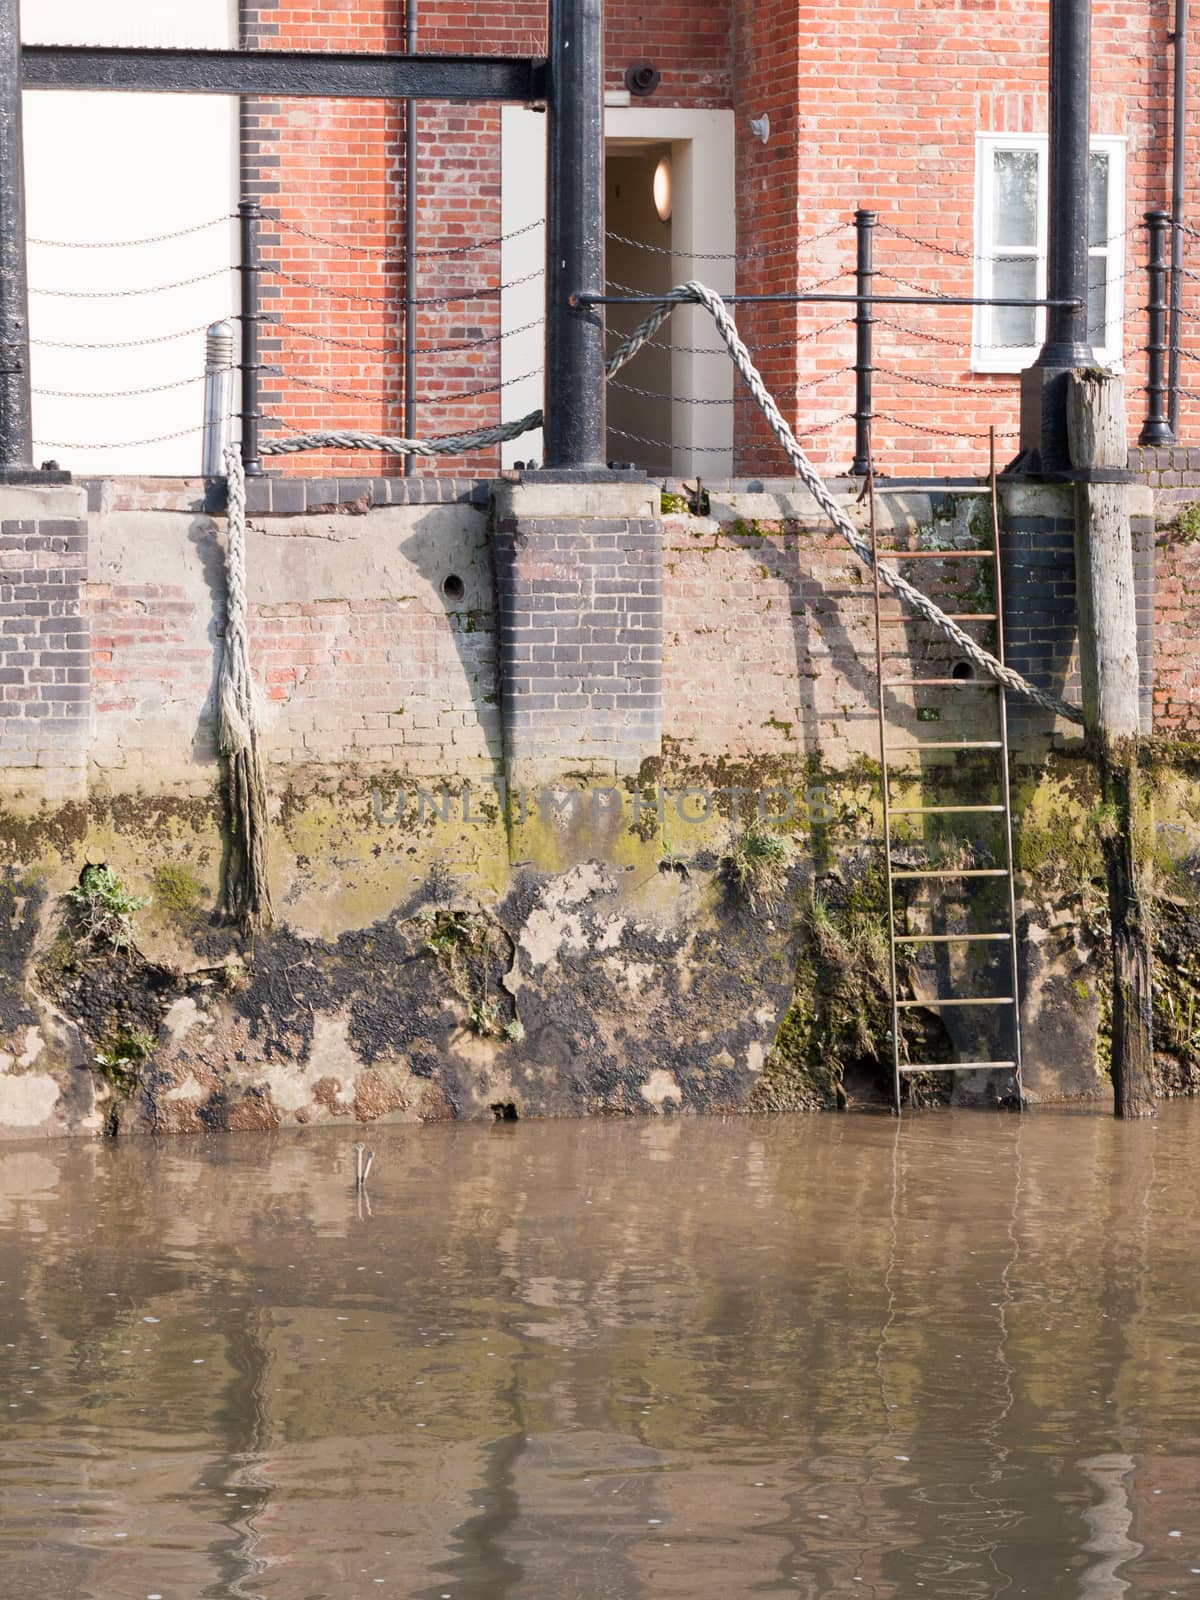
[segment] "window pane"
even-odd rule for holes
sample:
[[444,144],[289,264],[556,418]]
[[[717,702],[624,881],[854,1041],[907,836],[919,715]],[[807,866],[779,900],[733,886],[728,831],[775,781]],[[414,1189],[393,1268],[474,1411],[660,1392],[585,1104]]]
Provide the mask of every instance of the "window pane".
[[1109,231],[1108,216],[1109,160],[1108,154],[1092,152],[1089,158],[1089,244],[1094,247],[1107,245]]
[[[1037,293],[1037,260],[1032,257],[997,257],[993,265],[992,295],[998,298],[1034,298]],[[1034,344],[1036,311],[1033,307],[993,307],[992,312],[992,343],[1017,346]]]
[[1038,152],[1034,150],[998,150],[994,152],[993,243],[999,246],[1035,246],[1037,239],[1037,222]]
[[1108,254],[1090,256],[1089,261],[1088,314],[1088,340],[1097,349],[1106,344],[1107,292]]

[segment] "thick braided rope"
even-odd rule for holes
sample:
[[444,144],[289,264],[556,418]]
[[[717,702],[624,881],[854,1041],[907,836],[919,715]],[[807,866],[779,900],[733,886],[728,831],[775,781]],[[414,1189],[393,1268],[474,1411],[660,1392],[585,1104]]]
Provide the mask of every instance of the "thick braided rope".
[[231,831],[230,848],[225,867],[224,912],[250,932],[271,921],[271,902],[267,865],[267,797],[250,660],[247,618],[246,501],[243,465],[237,448],[229,445],[224,453],[228,487],[227,615],[218,686],[218,745],[226,760],[226,781]]
[[263,455],[278,456],[320,449],[368,449],[390,454],[429,457],[466,454],[474,450],[515,439],[543,425],[543,412],[539,409],[518,420],[462,434],[450,435],[428,440],[410,440],[351,430],[313,432],[265,441],[260,448]]
[[246,568],[246,501],[244,472],[239,452],[231,445],[224,452],[228,491],[228,525],[226,621],[218,688],[218,745],[223,754],[235,754],[250,746],[252,709],[248,693],[249,679],[249,651],[247,625]]
[[[807,458],[766,387],[736,329],[721,296],[695,281],[671,289],[613,354],[608,366],[610,375],[628,362],[657,331],[679,304],[700,304],[708,310],[742,377],[801,481],[868,571],[874,570],[871,548],[838,505]],[[916,612],[952,642],[980,670],[1007,688],[1026,696],[1048,711],[1076,723],[1083,723],[1083,710],[1032,684],[1014,670],[1002,664],[950,619],[934,602],[885,565],[879,565],[879,578]]]

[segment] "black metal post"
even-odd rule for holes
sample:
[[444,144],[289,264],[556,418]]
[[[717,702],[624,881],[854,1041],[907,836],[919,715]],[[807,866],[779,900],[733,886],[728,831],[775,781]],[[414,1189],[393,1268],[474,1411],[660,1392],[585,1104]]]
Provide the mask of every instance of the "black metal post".
[[[415,438],[417,425],[416,366],[417,229],[419,101],[411,98],[405,102],[405,255],[404,406],[404,436],[410,439]],[[418,40],[418,0],[406,0],[406,52],[411,55],[416,53]],[[414,475],[417,457],[410,453],[404,457],[404,476]]]
[[[873,336],[874,306],[868,299],[860,299],[856,308],[855,456],[850,469],[851,475],[865,476],[870,469],[870,436],[873,413]],[[865,298],[873,293],[873,243],[878,213],[872,210],[858,209],[855,213],[856,245],[856,294]]]
[[1091,0],[1050,0],[1047,297],[1053,301],[1078,303],[1074,307],[1061,304],[1048,309],[1045,341],[1032,370],[1028,368],[1022,382],[1022,446],[1038,453],[1041,466],[1052,471],[1070,467],[1066,433],[1067,372],[1090,366],[1095,360],[1088,338],[1089,152],[1090,96]]
[[1092,364],[1094,357],[1088,334],[1087,295],[1088,283],[1091,0],[1052,0],[1050,14],[1050,86],[1049,90],[1047,298],[1079,301],[1078,308],[1052,307],[1047,315],[1046,339],[1037,361],[1042,367],[1079,368]]
[[1176,0],[1174,38],[1173,133],[1171,219],[1172,223],[1170,301],[1168,344],[1168,418],[1172,436],[1178,438],[1178,425],[1182,324],[1183,232],[1186,191],[1186,129],[1188,50],[1188,0]]
[[1171,216],[1163,210],[1152,210],[1144,213],[1149,239],[1148,273],[1149,277],[1148,326],[1147,414],[1139,435],[1139,443],[1143,445],[1171,444],[1176,436],[1168,415],[1166,371],[1167,335],[1167,237],[1171,224]]
[[550,36],[546,293],[545,467],[588,473],[606,470],[605,354],[603,313],[571,302],[578,292],[604,293],[603,0],[550,0]]
[[0,0],[0,477],[9,469],[28,473],[32,468],[32,445],[22,123],[22,76],[19,0]]
[[260,357],[259,338],[261,318],[260,295],[261,264],[259,254],[260,205],[256,200],[248,199],[239,203],[241,246],[241,336],[240,359],[241,385],[241,453],[244,472],[247,477],[264,475],[259,451],[260,397],[260,376],[262,365]]

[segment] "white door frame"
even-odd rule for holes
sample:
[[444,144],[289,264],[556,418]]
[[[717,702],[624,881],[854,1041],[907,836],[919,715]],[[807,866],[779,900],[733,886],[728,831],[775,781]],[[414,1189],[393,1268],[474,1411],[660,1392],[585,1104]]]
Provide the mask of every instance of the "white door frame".
[[[606,107],[606,139],[672,144],[674,282],[697,279],[726,294],[734,288],[734,262],[703,259],[735,251],[734,116],[732,110],[695,110],[638,104]],[[501,232],[507,236],[502,248],[502,282],[510,283],[538,270],[544,259],[545,238],[542,228],[517,233],[544,216],[546,116],[519,106],[504,106],[501,113],[502,175]],[[543,329],[539,326],[519,334],[512,331],[543,317],[544,281],[539,277],[503,292],[501,299],[502,418],[507,422],[541,405]],[[681,400],[672,405],[672,437],[675,443],[675,477],[727,478],[732,472],[733,407],[727,404],[697,405]],[[718,344],[709,316],[694,306],[674,312],[667,328],[676,348],[672,356],[672,392],[682,397],[729,401],[733,394],[733,367],[726,354],[696,355],[694,349]],[[501,446],[505,468],[520,460],[543,459],[542,435],[538,431]]]

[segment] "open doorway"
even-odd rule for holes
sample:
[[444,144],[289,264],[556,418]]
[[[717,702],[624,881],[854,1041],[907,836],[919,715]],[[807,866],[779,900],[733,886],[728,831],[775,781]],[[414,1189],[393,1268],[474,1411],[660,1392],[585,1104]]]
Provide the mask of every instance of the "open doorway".
[[[646,104],[615,104],[610,100],[605,113],[607,230],[621,237],[607,241],[608,281],[651,294],[696,277],[724,294],[734,289],[732,253],[736,246],[733,112],[726,110],[690,110]],[[634,462],[657,475],[713,479],[731,472],[733,369],[704,310],[690,305],[675,311],[656,337],[608,387],[609,429],[606,459]],[[530,177],[546,169],[546,117],[520,105],[502,107],[502,222],[501,277],[507,286],[501,296],[501,416],[507,422],[523,417],[543,403],[543,332],[544,188]],[[542,457],[543,441],[539,430],[502,445],[503,466]],[[608,350],[641,320],[645,307],[607,307]],[[670,156],[670,214],[664,221],[654,205],[654,175],[664,154]]]
[[[673,284],[672,256],[673,169],[670,143],[609,140],[606,146],[607,293],[657,294],[667,291]],[[670,476],[673,471],[671,356],[665,335],[641,351],[635,361],[609,384],[607,403],[607,456],[610,462],[628,462],[656,476]],[[609,354],[644,317],[646,306],[612,306],[608,307]]]

